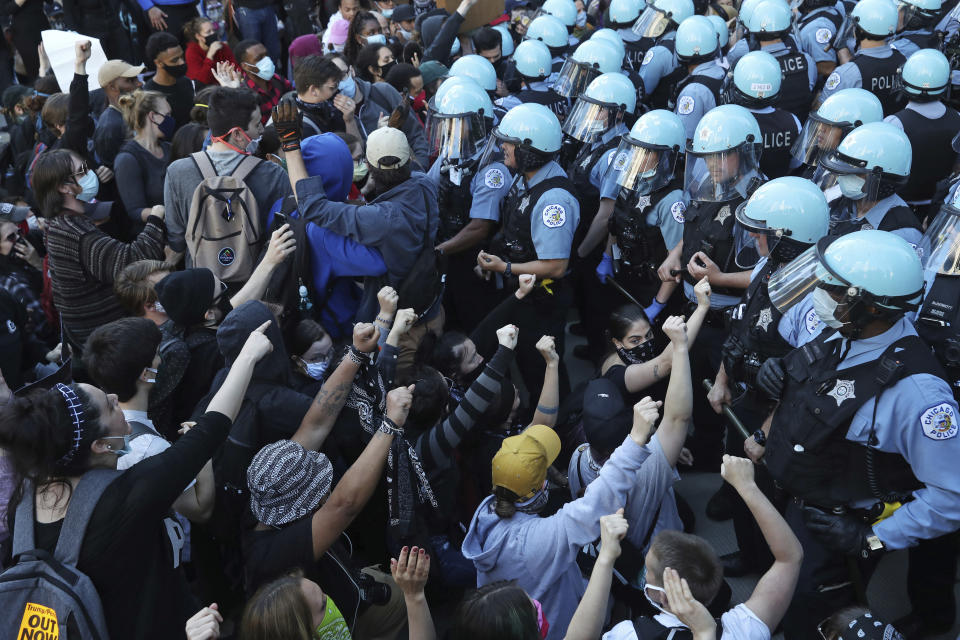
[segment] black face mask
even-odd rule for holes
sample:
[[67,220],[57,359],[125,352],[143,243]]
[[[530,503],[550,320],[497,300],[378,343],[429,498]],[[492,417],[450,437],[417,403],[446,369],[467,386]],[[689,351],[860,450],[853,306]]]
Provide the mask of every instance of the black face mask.
[[389,71],[397,64],[395,60],[379,67],[380,69],[381,77],[385,79]]
[[496,73],[496,77],[501,80],[503,80],[503,76],[504,66],[505,59],[501,56],[497,61],[492,63]]
[[214,32],[205,37],[204,40],[206,46],[209,47],[213,42],[217,41],[217,34],[218,33]]
[[166,72],[170,75],[175,78],[179,78],[184,76],[187,71],[187,67],[186,63],[179,65],[164,65]]
[[655,356],[655,346],[653,340],[648,340],[630,349],[618,348],[617,352],[620,358],[624,363],[629,365],[634,364],[641,364],[650,360]]
[[233,308],[229,298],[227,295],[222,295],[215,303],[215,307],[221,312],[224,318],[233,311]]

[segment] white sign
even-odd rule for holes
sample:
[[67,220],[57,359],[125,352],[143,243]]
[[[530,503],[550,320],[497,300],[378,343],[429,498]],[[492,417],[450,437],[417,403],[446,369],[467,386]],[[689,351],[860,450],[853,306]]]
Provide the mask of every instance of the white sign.
[[86,71],[88,79],[88,89],[92,91],[100,88],[98,78],[99,69],[106,63],[107,59],[101,44],[97,38],[89,37],[73,32],[53,30],[46,30],[41,33],[44,49],[60,88],[61,92],[68,93],[74,76],[76,58],[75,45],[77,41],[89,40],[91,44],[91,55],[86,64]]

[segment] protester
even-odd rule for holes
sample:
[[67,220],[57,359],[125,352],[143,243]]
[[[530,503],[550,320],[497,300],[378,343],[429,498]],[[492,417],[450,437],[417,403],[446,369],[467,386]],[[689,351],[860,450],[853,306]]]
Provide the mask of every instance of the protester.
[[234,54],[228,44],[219,39],[214,23],[210,20],[202,17],[192,19],[185,24],[183,30],[184,39],[186,43],[185,56],[187,67],[186,76],[200,85],[215,85],[216,81],[214,77],[213,70],[218,63],[224,62],[235,64]]
[[194,103],[194,90],[191,80],[186,77],[187,67],[184,57],[184,52],[177,37],[165,32],[159,32],[150,36],[146,44],[146,60],[155,66],[156,74],[143,86],[145,90],[158,91],[164,94],[172,108],[176,126],[180,127],[190,121],[189,113]]
[[176,125],[171,106],[160,92],[138,91],[131,95],[123,97],[120,102],[127,125],[134,134],[133,138],[122,145],[115,161],[115,172],[120,198],[128,216],[138,228],[146,219],[154,206],[163,205],[163,187],[166,170],[170,157],[170,142]]

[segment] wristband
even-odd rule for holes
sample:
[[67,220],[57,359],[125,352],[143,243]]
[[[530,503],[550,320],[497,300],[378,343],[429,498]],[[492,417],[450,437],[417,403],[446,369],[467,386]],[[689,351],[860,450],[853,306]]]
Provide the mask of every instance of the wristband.
[[294,136],[293,137],[282,140],[282,150],[286,152],[300,151],[300,139]]
[[752,435],[755,442],[760,446],[766,446],[766,435],[762,429],[757,429]]
[[375,322],[378,322],[385,326],[389,328],[391,324],[391,320],[385,319],[379,315],[375,317]]
[[508,278],[512,276],[512,263],[510,262],[506,262],[506,266],[503,275],[504,278]]
[[378,431],[386,435],[399,436],[403,436],[404,432],[403,427],[399,426],[386,416],[384,416]]
[[353,345],[350,345],[346,354],[349,359],[359,366],[369,362],[369,356],[358,349]]

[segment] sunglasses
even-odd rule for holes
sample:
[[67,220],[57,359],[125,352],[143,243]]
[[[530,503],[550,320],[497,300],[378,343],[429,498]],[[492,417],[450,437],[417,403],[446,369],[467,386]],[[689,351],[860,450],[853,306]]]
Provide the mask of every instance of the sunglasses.
[[12,243],[16,243],[21,239],[21,234],[19,230],[18,230],[11,233],[3,239],[7,241]]
[[75,178],[79,176],[80,177],[84,176],[89,171],[87,163],[83,162],[78,170],[70,174],[70,177]]

